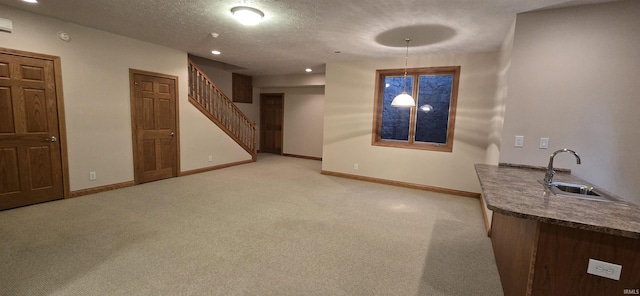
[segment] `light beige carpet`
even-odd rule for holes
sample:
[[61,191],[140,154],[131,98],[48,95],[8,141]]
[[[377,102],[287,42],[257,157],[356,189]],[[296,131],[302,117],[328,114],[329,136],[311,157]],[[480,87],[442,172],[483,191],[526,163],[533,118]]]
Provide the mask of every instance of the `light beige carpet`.
[[175,178],[73,199],[58,201],[0,212],[0,295],[325,295],[503,295],[489,239],[485,235],[479,200],[320,175],[321,162],[273,155],[260,155],[258,162],[190,176]]

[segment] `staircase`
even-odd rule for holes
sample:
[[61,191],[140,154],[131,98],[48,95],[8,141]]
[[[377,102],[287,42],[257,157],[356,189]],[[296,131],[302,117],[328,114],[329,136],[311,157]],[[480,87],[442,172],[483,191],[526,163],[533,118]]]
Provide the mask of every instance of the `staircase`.
[[232,102],[190,59],[188,68],[189,74],[189,102],[192,104],[214,123],[227,134],[237,143],[252,156],[254,162],[257,156],[256,143],[256,124],[252,121],[238,108]]

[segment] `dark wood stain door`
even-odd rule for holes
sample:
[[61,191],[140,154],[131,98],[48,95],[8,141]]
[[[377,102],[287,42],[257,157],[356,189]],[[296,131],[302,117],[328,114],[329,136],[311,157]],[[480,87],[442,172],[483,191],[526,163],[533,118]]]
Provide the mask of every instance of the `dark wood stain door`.
[[275,153],[282,154],[283,138],[283,118],[284,94],[261,94],[261,117],[260,152]]
[[43,59],[0,53],[0,210],[18,207],[63,198],[63,189],[62,164],[56,86],[53,61]]
[[176,107],[176,79],[161,77],[132,72],[134,93],[132,104],[132,116],[134,139],[134,171],[136,183],[143,183],[177,176],[178,169]]

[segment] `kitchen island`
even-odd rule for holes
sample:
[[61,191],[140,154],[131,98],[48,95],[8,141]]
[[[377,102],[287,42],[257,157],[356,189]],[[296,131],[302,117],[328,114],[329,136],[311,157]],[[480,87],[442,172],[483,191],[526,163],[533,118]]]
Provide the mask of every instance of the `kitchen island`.
[[[476,164],[476,171],[482,187],[484,204],[493,212],[491,231],[491,238],[496,261],[505,295],[620,295],[640,289],[640,207],[624,201],[612,202],[583,199],[570,196],[553,194],[539,182],[544,176],[544,170],[516,166]],[[622,265],[619,281],[586,273],[590,259]],[[570,183],[590,184],[568,173],[557,173],[554,180]]]

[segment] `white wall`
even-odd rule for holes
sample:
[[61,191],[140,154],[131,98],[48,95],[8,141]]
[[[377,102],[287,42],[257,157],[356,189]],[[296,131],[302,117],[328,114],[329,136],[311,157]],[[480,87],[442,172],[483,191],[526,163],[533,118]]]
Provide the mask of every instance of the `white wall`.
[[[508,90],[508,81],[515,28],[515,18],[507,33],[498,51],[498,72],[496,94],[494,98],[492,114],[489,125],[489,129],[488,140],[489,144],[487,147],[485,162],[486,164],[499,165],[500,150],[502,139],[502,135],[506,102]],[[488,225],[486,226],[490,229],[492,221],[493,212],[487,208],[485,203],[483,210],[487,218]]]
[[[560,154],[556,158],[557,166],[571,168],[576,175],[633,202],[640,203],[640,155],[637,150],[640,145],[640,82],[640,1],[624,1],[518,14],[516,25],[511,64],[507,104],[501,150],[500,161],[545,166],[550,153],[561,148],[572,148],[582,156],[582,165],[576,165],[573,156]],[[525,135],[525,148],[513,148],[514,135]],[[538,149],[539,137],[550,137],[549,150]]]
[[304,87],[325,86],[325,74],[314,74],[308,73],[306,74],[277,75],[271,75],[257,76],[253,77],[253,86],[259,88],[270,88],[277,87],[281,88],[288,87]]
[[[489,53],[410,56],[408,67],[461,66],[461,72],[453,149],[453,153],[375,146],[371,145],[374,104],[375,78],[376,69],[386,69],[401,68],[404,63],[404,57],[392,59],[370,59],[353,62],[331,62],[327,64],[325,98],[323,157],[323,170],[412,183],[471,192],[481,192],[473,165],[485,162],[489,140],[489,122],[493,116],[494,100],[496,92],[498,72],[498,52]],[[359,163],[359,169],[355,170],[353,164]]]
[[500,148],[502,144],[502,135],[503,129],[507,95],[508,91],[508,81],[515,28],[515,18],[507,33],[499,49],[497,87],[493,105],[492,115],[489,128],[489,144],[487,148],[487,153],[485,163],[497,165],[499,162],[500,152]]
[[261,93],[284,93],[283,150],[284,154],[321,158],[323,145],[322,141],[323,137],[323,127],[324,89],[323,85],[314,87],[264,88],[260,89]]
[[[12,20],[14,29],[12,33],[0,32],[0,47],[47,54],[61,57],[64,99],[71,191],[133,180],[133,167],[129,81],[129,68],[178,76],[180,131],[181,172],[219,164],[251,159],[249,155],[211,123],[187,101],[187,53],[58,20],[29,13],[0,5],[0,17]],[[71,35],[71,42],[63,42],[56,37],[60,30]],[[97,171],[97,181],[88,181],[88,171]],[[208,155],[214,155],[214,162],[208,162]]]

